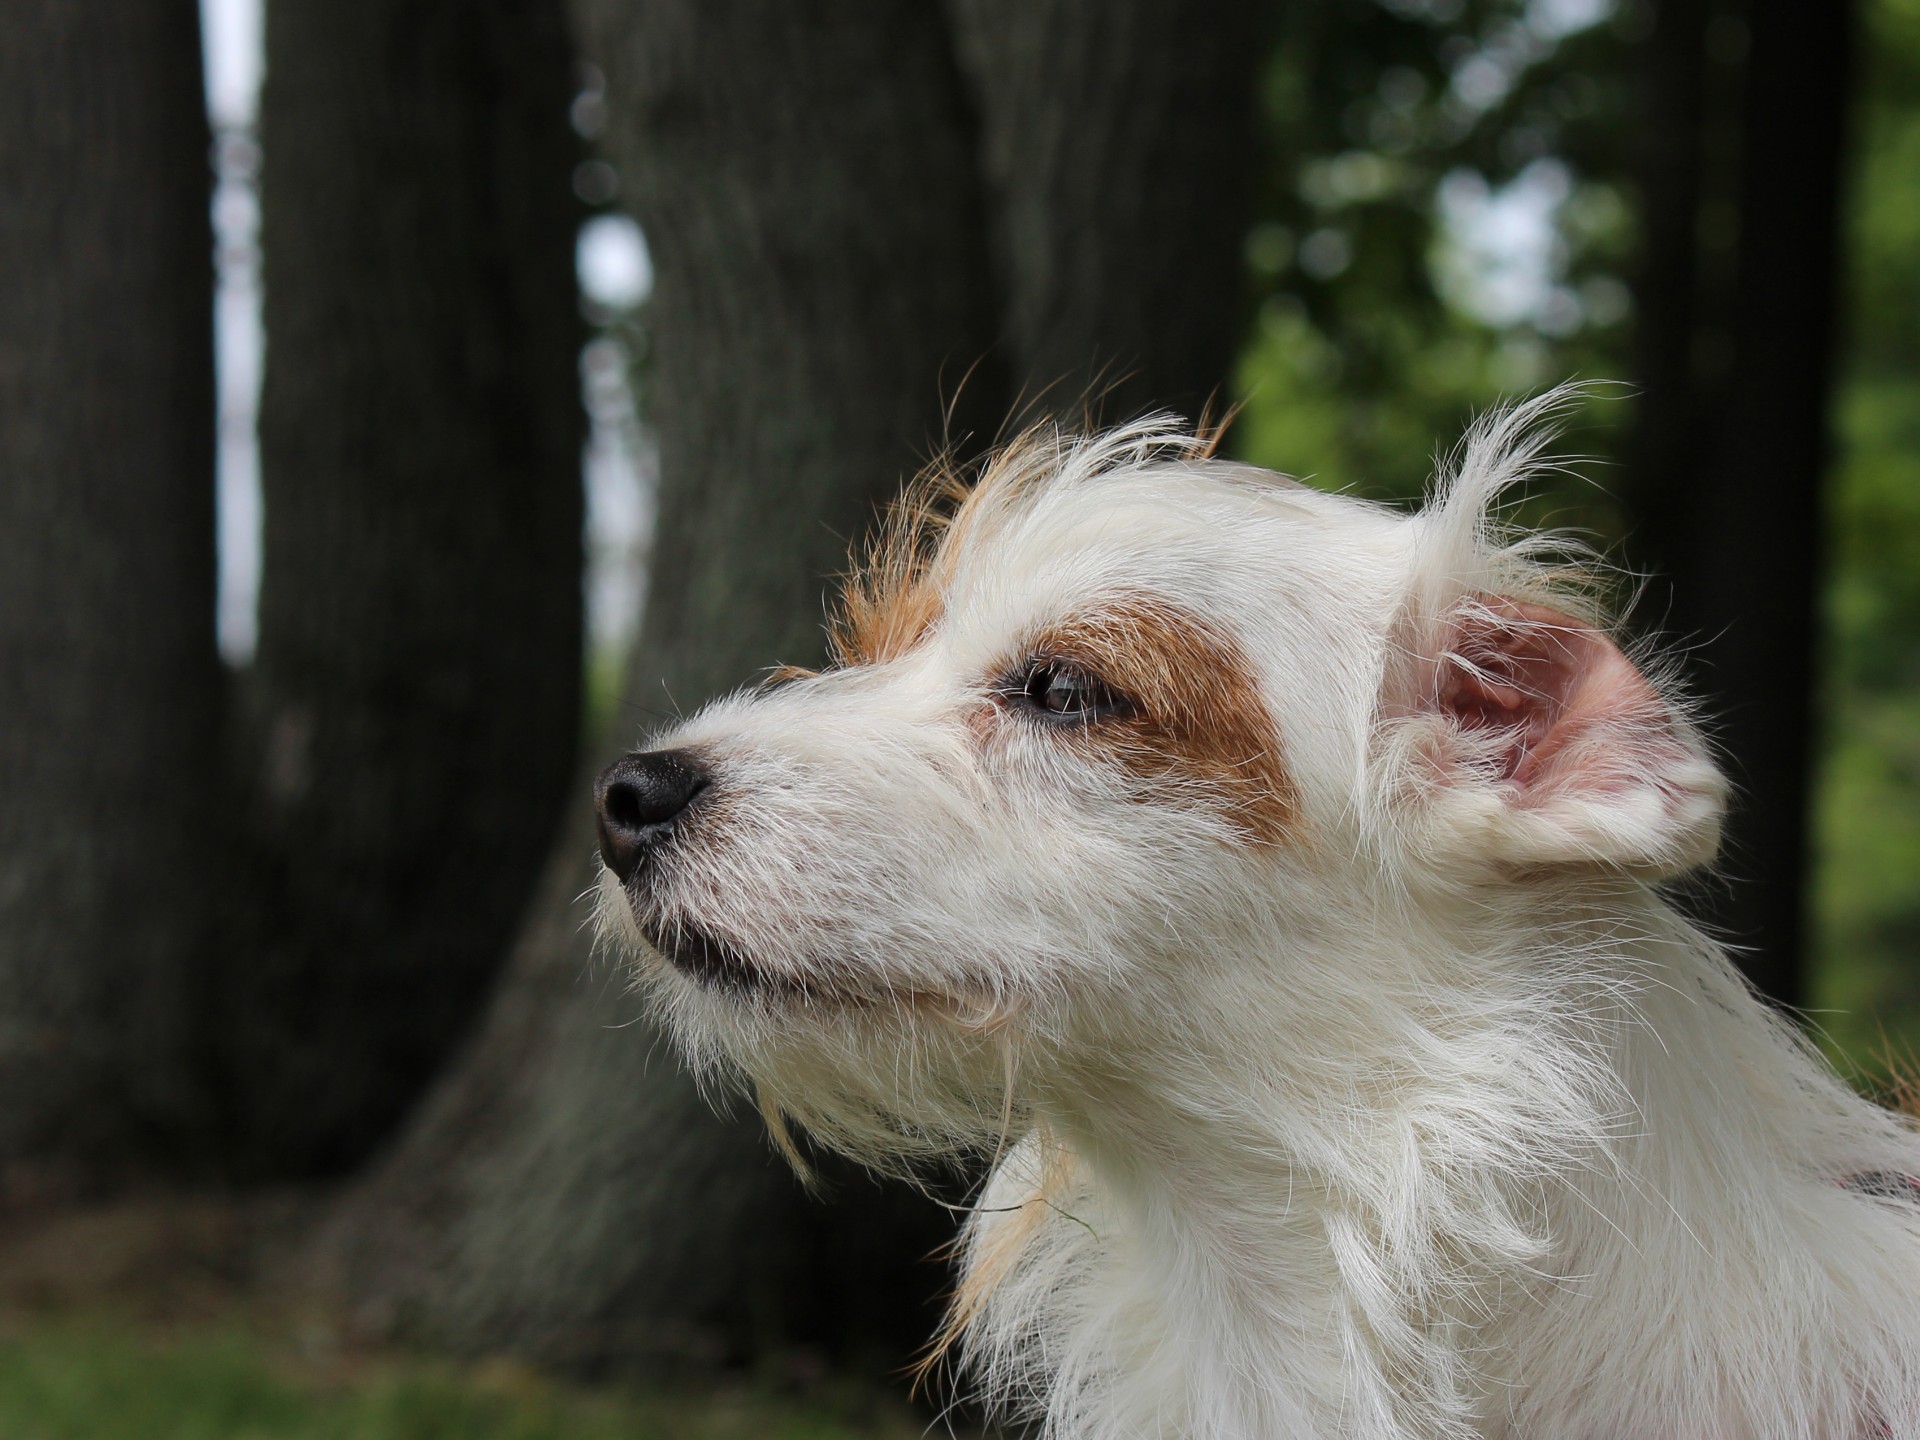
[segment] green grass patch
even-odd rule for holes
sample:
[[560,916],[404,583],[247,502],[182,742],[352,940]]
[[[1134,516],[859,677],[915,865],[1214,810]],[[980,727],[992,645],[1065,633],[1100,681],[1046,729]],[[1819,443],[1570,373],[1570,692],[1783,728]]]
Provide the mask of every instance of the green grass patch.
[[150,1332],[95,1320],[50,1320],[0,1334],[0,1435],[7,1440],[654,1440],[853,1440],[853,1436],[901,1440],[926,1433],[926,1424],[880,1400],[850,1400],[845,1404],[785,1399],[745,1389],[699,1394],[580,1386],[501,1362],[470,1367],[406,1357],[299,1359],[283,1343],[239,1330]]

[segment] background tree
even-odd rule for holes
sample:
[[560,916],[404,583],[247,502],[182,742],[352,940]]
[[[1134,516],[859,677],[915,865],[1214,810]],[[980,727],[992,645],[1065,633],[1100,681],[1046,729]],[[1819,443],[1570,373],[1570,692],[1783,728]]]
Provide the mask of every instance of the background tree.
[[572,252],[581,213],[569,184],[579,145],[567,124],[573,53],[561,14],[536,0],[447,5],[395,0],[274,0],[267,8],[262,194],[268,357],[260,423],[265,525],[258,653],[244,680],[242,807],[247,874],[219,988],[231,1151],[250,1168],[275,1174],[336,1172],[361,1159],[401,1116],[465,1031],[518,927],[569,783],[581,719],[581,412],[576,364],[582,338]]
[[953,43],[967,77],[978,133],[975,145],[986,186],[1004,358],[1015,379],[1014,399],[1084,425],[1091,410],[1109,424],[1164,409],[1195,419],[1230,403],[1227,381],[1244,326],[1241,254],[1253,179],[1255,140],[1250,98],[1254,59],[1270,28],[1261,5],[1215,0],[1187,8],[1161,2],[1106,5],[1097,19],[1065,0],[953,0]]
[[1807,998],[1804,934],[1818,586],[1838,306],[1843,135],[1852,77],[1853,5],[1836,2],[1815,15],[1784,0],[1752,0],[1744,10],[1687,2],[1659,11],[1647,49],[1649,113],[1677,122],[1646,127],[1647,264],[1638,290],[1644,391],[1631,494],[1644,521],[1637,552],[1676,578],[1668,626],[1693,642],[1694,682],[1711,700],[1717,737],[1739,789],[1726,869],[1732,881],[1712,906],[1718,924],[1740,945],[1747,974],[1768,994],[1795,1005]]
[[208,1096],[198,1069],[197,965],[205,954],[211,782],[218,774],[221,674],[208,621],[214,596],[212,279],[207,148],[197,14],[192,0],[39,0],[11,8],[0,31],[0,249],[7,263],[0,312],[0,687],[0,1166],[17,1186],[92,1181],[150,1162],[206,1127]]
[[[657,265],[649,385],[663,473],[657,562],[629,693],[634,721],[692,705],[775,661],[817,658],[825,583],[881,502],[942,438],[976,447],[1020,396],[1059,380],[1076,412],[1087,375],[1120,375],[1108,413],[1199,402],[1226,378],[1240,298],[1229,275],[1238,231],[1251,49],[1244,7],[1140,0],[1091,12],[1068,4],[969,8],[957,38],[934,6],[821,0],[779,9],[691,1],[587,9],[589,48],[607,70],[614,156],[630,180]],[[592,878],[584,809],[556,858],[547,899],[482,1036],[385,1168],[353,1201],[335,1243],[365,1306],[460,1344],[610,1361],[810,1344],[877,1343],[893,1357],[928,1333],[924,1301],[942,1277],[912,1263],[954,1228],[951,1217],[849,1179],[831,1210],[804,1199],[753,1123],[716,1122],[614,976],[580,986],[588,951],[574,899]]]
[[72,1184],[147,1175],[306,1176],[344,1170],[393,1125],[463,1031],[516,928],[569,777],[579,721],[580,421],[567,106],[571,55],[561,17],[542,4],[277,3],[271,8],[266,221],[274,347],[263,414],[266,575],[258,660],[230,685],[213,650],[213,419],[208,137],[195,6],[169,3],[29,6],[0,25],[8,205],[0,208],[0,249],[15,276],[0,325],[5,485],[0,500],[0,641],[8,668],[0,767],[8,798],[0,830],[0,1159],[20,1182],[61,1170]]

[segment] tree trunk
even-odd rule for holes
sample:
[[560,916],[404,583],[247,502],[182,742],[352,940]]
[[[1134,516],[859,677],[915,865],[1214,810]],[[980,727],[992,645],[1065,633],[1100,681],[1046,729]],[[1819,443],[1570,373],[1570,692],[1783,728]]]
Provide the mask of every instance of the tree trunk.
[[469,1026],[519,925],[574,769],[581,689],[580,327],[573,274],[571,49],[560,15],[537,0],[274,0],[267,10],[268,71],[262,106],[264,255],[269,349],[261,421],[265,526],[259,652],[248,681],[244,824],[260,869],[228,946],[223,1061],[235,1147],[252,1170],[280,1174],[336,1171],[359,1159],[393,1127]]
[[1072,0],[949,0],[964,61],[979,101],[1008,353],[1023,384],[1018,400],[1071,421],[1115,423],[1165,409],[1197,421],[1209,407],[1219,416],[1249,305],[1242,260],[1255,168],[1254,78],[1262,53],[1259,8],[1242,0],[1140,0],[1092,6]]
[[1701,217],[1707,194],[1710,66],[1706,38],[1712,0],[1671,0],[1652,13],[1653,31],[1640,47],[1639,92],[1647,122],[1637,135],[1638,215],[1641,241],[1636,273],[1632,362],[1639,393],[1626,466],[1632,504],[1645,528],[1635,540],[1645,559],[1669,567],[1675,557],[1653,551],[1670,540],[1675,508],[1692,484],[1703,450],[1703,389],[1717,383],[1725,362],[1725,298],[1701,274],[1706,269],[1730,270],[1732,235],[1714,235],[1712,254],[1704,256]]
[[167,1153],[173,1157],[207,1119],[195,1074],[189,997],[199,990],[208,809],[216,779],[221,675],[214,645],[212,286],[208,146],[194,0],[33,0],[10,7],[0,40],[0,408],[0,796],[0,1164],[13,1182],[92,1178]]
[[[1659,466],[1644,473],[1647,552],[1675,577],[1670,628],[1694,643],[1693,672],[1739,789],[1725,863],[1731,884],[1711,907],[1716,924],[1746,951],[1743,966],[1764,993],[1792,1005],[1804,996],[1803,923],[1816,590],[1838,295],[1838,227],[1848,78],[1851,73],[1852,5],[1827,6],[1816,14],[1785,0],[1752,0],[1745,14],[1750,41],[1741,103],[1722,124],[1738,124],[1738,164],[1724,188],[1737,203],[1738,241],[1722,303],[1692,304],[1694,324],[1666,344],[1693,357],[1686,396],[1672,393],[1680,378],[1672,357],[1652,357],[1647,426],[1662,438],[1642,451]],[[1714,232],[1709,185],[1696,188],[1688,226],[1655,218],[1653,266],[1674,264],[1661,256]],[[1657,327],[1664,292],[1647,289],[1640,307]]]

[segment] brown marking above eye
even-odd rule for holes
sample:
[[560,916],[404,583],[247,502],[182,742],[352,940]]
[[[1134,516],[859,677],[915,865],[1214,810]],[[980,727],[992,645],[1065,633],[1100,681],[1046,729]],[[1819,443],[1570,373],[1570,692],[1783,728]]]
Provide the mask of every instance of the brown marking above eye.
[[948,456],[935,461],[889,506],[877,534],[845,579],[827,633],[833,664],[844,666],[884,663],[914,649],[944,612],[944,589],[952,573],[955,554],[966,536],[1021,480],[1049,462],[1054,450],[1034,431],[989,458],[977,482]]
[[877,534],[844,578],[827,637],[834,664],[844,666],[885,663],[915,648],[939,620],[960,553],[999,530],[1025,501],[1077,464],[1092,466],[1082,477],[1141,463],[1142,445],[1158,459],[1202,460],[1212,455],[1224,430],[1225,420],[1189,437],[1173,431],[1148,432],[1137,446],[1122,445],[1100,453],[1101,436],[1077,434],[1048,421],[1032,425],[973,465],[962,465],[950,454],[938,457],[888,509]]
[[1031,659],[1012,672],[1022,687],[1037,665],[1067,665],[1095,681],[1120,701],[1079,722],[1048,720],[1067,742],[1113,759],[1145,781],[1176,780],[1218,793],[1228,819],[1254,840],[1278,844],[1297,829],[1297,793],[1280,751],[1280,739],[1243,652],[1233,638],[1168,599],[1130,594],[1047,628],[1025,648]]

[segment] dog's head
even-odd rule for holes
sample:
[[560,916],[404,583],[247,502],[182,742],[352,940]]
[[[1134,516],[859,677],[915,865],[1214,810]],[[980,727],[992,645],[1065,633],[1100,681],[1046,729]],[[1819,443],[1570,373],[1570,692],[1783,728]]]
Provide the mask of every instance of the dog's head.
[[970,489],[934,480],[911,493],[843,602],[832,666],[724,698],[608,769],[599,780],[602,932],[634,953],[696,1059],[738,1068],[828,1136],[869,1153],[1005,1126],[1007,1056],[1045,1054],[1036,1076],[1115,1062],[1148,1037],[1238,1005],[1316,994],[1322,1024],[1342,982],[1322,972],[1329,937],[1395,915],[1483,914],[1501,898],[1569,884],[1669,877],[1711,858],[1725,787],[1688,723],[1598,625],[1579,572],[1536,539],[1498,535],[1489,509],[1537,454],[1542,401],[1479,425],[1433,503],[1410,515],[1207,457],[1205,445],[1156,423],[1083,439],[1036,431],[992,459]]

